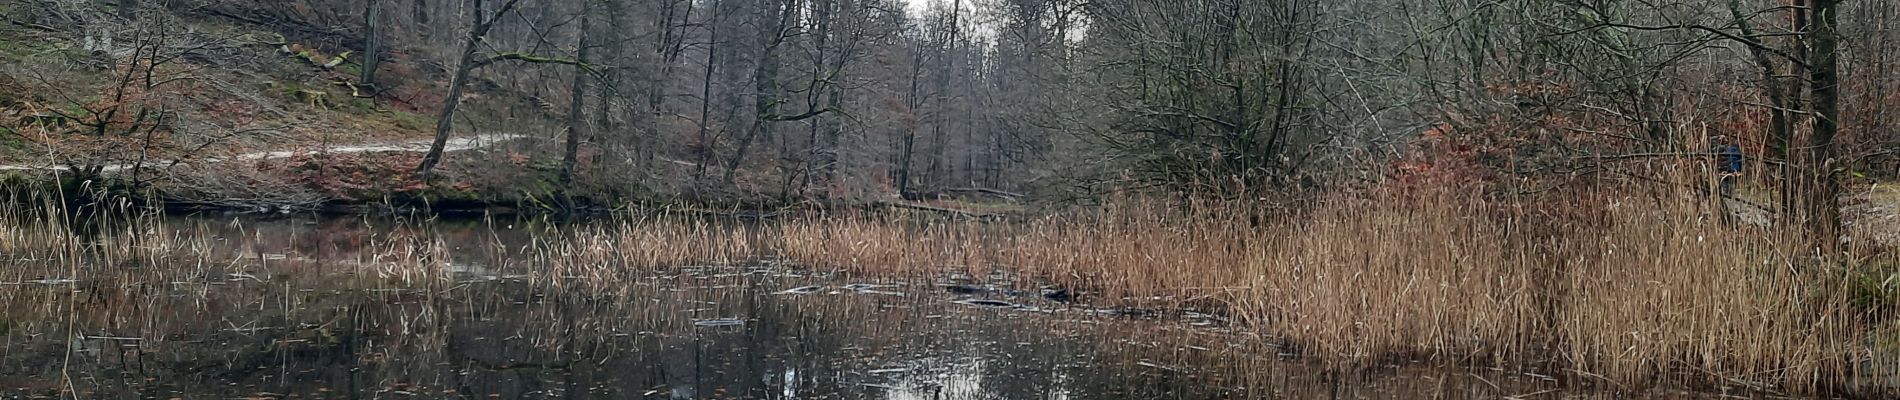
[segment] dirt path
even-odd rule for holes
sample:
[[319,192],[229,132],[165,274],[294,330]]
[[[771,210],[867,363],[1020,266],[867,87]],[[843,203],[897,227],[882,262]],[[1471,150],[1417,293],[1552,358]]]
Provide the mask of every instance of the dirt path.
[[[1844,226],[1853,236],[1867,239],[1884,246],[1900,246],[1900,185],[1893,182],[1882,182],[1868,185],[1848,188],[1842,196],[1842,217]],[[1774,212],[1754,204],[1729,200],[1728,205],[1742,223],[1763,227],[1772,227],[1775,223]]]
[[[206,163],[218,163],[230,161],[254,161],[287,158],[302,154],[315,154],[319,153],[338,154],[391,152],[427,152],[433,139],[422,139],[402,142],[349,144],[291,150],[286,150],[246,153],[232,158],[209,158],[199,162]],[[445,152],[463,151],[486,147],[505,142],[529,138],[525,135],[513,134],[485,134],[472,137],[452,138],[445,145]],[[0,171],[60,170],[66,167],[52,164],[0,164]],[[117,172],[130,169],[132,164],[114,164],[104,166],[103,172]],[[169,164],[170,160],[148,161],[147,166]]]

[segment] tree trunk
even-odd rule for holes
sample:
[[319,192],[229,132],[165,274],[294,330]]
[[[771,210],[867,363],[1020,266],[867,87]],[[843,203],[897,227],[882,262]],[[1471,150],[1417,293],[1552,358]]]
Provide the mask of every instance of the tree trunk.
[[729,186],[735,184],[736,172],[741,166],[750,149],[752,143],[759,135],[769,139],[774,136],[775,121],[780,89],[778,84],[780,65],[778,49],[785,39],[784,34],[791,23],[790,19],[796,14],[791,5],[781,2],[772,7],[771,14],[766,15],[773,23],[765,27],[765,46],[761,49],[760,58],[754,72],[755,90],[755,117],[753,125],[741,139],[724,175],[724,183]]
[[[910,188],[914,149],[914,145],[918,130],[917,123],[914,119],[905,128],[906,133],[899,147],[899,155],[898,170],[894,177],[894,184],[900,198],[910,199]],[[920,83],[925,59],[922,42],[911,51],[917,52],[913,58],[906,106],[911,113],[916,114],[922,105]]]
[[691,23],[693,7],[689,0],[682,8],[680,0],[661,0],[661,8],[656,28],[659,32],[653,55],[659,58],[658,68],[642,77],[647,86],[647,115],[637,129],[646,134],[636,136],[635,145],[639,147],[639,166],[644,171],[655,171],[654,163],[659,151],[659,132],[650,128],[657,117],[665,115],[684,115],[684,112],[673,113],[666,101],[672,90],[670,86],[679,56],[684,50],[681,31]]
[[935,102],[930,112],[932,135],[928,157],[930,158],[924,173],[919,180],[927,189],[937,187],[947,181],[946,176],[952,168],[948,164],[948,152],[949,140],[943,126],[948,124],[950,104],[957,97],[952,86],[956,62],[961,55],[958,50],[961,44],[960,32],[961,0],[957,0],[953,2],[950,18],[939,34],[942,42],[937,49],[940,63],[934,77],[936,92],[932,97]]
[[451,81],[448,94],[443,100],[442,107],[438,114],[435,135],[430,148],[416,171],[420,179],[426,180],[430,178],[434,168],[440,161],[451,133],[454,115],[459,105],[459,100],[463,96],[466,84],[474,65],[475,49],[479,39],[471,37]]
[[[1784,161],[1782,185],[1779,196],[1787,218],[1790,222],[1811,220],[1814,216],[1808,213],[1814,209],[1806,202],[1812,198],[1807,195],[1812,189],[1811,171],[1802,171],[1804,153],[1797,152],[1797,148],[1802,148],[1795,135],[1801,122],[1791,117],[1789,136],[1782,141],[1780,150]],[[1787,75],[1795,78],[1786,80],[1785,95],[1789,109],[1812,111],[1807,91],[1813,82],[1800,77],[1809,77],[1811,65],[1805,66],[1801,64],[1812,62],[1809,45],[1812,38],[1810,24],[1811,7],[1808,0],[1792,0],[1790,11],[1790,30],[1795,34],[1792,46],[1795,61]]]
[[1839,96],[1839,71],[1838,0],[1813,0],[1813,30],[1810,35],[1811,45],[1810,93],[1816,118],[1810,143],[1810,178],[1809,222],[1811,232],[1822,248],[1832,248],[1838,244],[1841,230],[1841,211],[1839,205],[1841,183],[1836,170],[1840,167],[1835,156],[1835,141],[1840,121]]
[[[1771,106],[1770,115],[1769,150],[1774,151],[1781,161],[1777,170],[1781,184],[1779,190],[1779,203],[1782,211],[1778,214],[1782,224],[1792,223],[1797,204],[1793,197],[1794,189],[1790,154],[1793,131],[1793,124],[1789,111],[1794,105],[1792,101],[1797,85],[1786,81],[1766,51],[1756,46],[1748,46],[1754,61],[1762,71],[1763,87]],[[1740,0],[1729,0],[1729,10],[1745,39],[1761,42],[1741,8]]]
[[[632,131],[624,129],[625,125],[614,120],[616,110],[614,106],[616,97],[624,101],[629,98],[618,92],[615,87],[626,81],[623,68],[609,67],[599,72],[601,81],[594,86],[598,100],[595,106],[593,137],[597,138],[597,147],[603,156],[619,153],[608,149],[611,141],[603,139],[613,135],[632,135]],[[628,26],[625,20],[626,12],[622,3],[617,1],[604,2],[604,14],[608,20],[602,36],[592,40],[603,43],[618,43],[625,36],[618,32]],[[605,46],[605,54],[598,58],[601,64],[614,65],[626,62],[625,51],[629,46]],[[594,166],[596,173],[602,173],[610,165],[620,165],[597,159]],[[623,177],[645,176],[646,168],[637,165],[633,174],[620,174]],[[620,193],[619,188],[608,189],[609,201],[618,200]],[[630,165],[640,156],[636,153],[627,157]],[[626,104],[622,102],[618,110],[624,112]],[[628,141],[638,143],[637,139]]]
[[419,37],[426,39],[433,39],[434,28],[429,11],[429,0],[412,0],[410,4],[410,18]]
[[561,206],[570,211],[575,207],[570,197],[575,170],[578,164],[578,152],[586,125],[583,120],[584,95],[586,88],[586,79],[589,74],[588,68],[589,24],[590,20],[588,2],[583,0],[579,22],[579,32],[577,43],[576,63],[573,69],[574,74],[568,120],[566,140],[559,179],[560,186],[558,196]]
[[117,6],[117,14],[122,19],[130,21],[137,20],[137,11],[140,5],[140,0],[119,0]]
[[435,136],[430,148],[418,167],[416,173],[419,179],[426,180],[430,179],[434,168],[440,161],[452,130],[454,114],[458,107],[471,73],[477,64],[476,55],[481,42],[499,17],[513,8],[520,0],[508,0],[491,19],[485,12],[482,0],[473,0],[473,24],[464,44],[460,60],[451,81],[448,94],[443,100],[443,104],[438,116]]
[[[830,190],[841,188],[839,184],[844,180],[839,176],[839,167],[844,160],[842,147],[843,121],[833,118],[819,119],[820,134],[815,145],[819,150],[820,169],[818,174],[829,199]],[[833,86],[829,86],[828,104],[842,104],[843,98],[843,89]]]
[[[380,24],[379,20],[381,5],[379,0],[368,0],[365,12],[365,34],[366,44],[364,50],[360,80],[364,85],[375,86],[375,73],[380,62],[381,42],[379,32]],[[372,89],[372,97],[376,91]]]
[[720,0],[713,0],[705,26],[709,33],[706,45],[707,59],[702,78],[701,98],[702,102],[695,140],[695,171],[693,177],[692,189],[698,190],[704,180],[706,165],[712,162],[713,143],[710,134],[710,115],[713,81],[718,64],[718,51],[719,39],[717,26],[720,13]]

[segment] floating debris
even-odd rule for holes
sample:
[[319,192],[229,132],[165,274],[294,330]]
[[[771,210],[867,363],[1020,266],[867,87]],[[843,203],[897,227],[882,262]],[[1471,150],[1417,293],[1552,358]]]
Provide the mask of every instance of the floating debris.
[[697,320],[692,323],[696,326],[703,327],[715,327],[736,326],[744,324],[744,320],[735,318],[720,318],[718,319],[713,319]]
[[890,288],[897,287],[894,285],[879,285],[859,283],[852,284],[848,284],[841,287],[843,289],[855,291],[866,291],[884,288]]
[[1189,321],[1191,326],[1202,327],[1207,327],[1226,326],[1230,321],[1226,318],[1215,315],[1191,311],[1185,311],[1182,316]]
[[[527,281],[532,277],[525,275],[484,275],[482,276],[476,276],[469,279],[458,281],[457,284],[465,284],[495,282],[514,281]],[[563,277],[566,279],[581,279],[585,277]]]
[[997,291],[993,287],[977,285],[945,284],[940,286],[947,291],[958,294],[982,294]]
[[983,299],[969,299],[956,301],[953,303],[977,306],[995,308],[1023,308],[1023,306],[1013,303],[1003,301]]
[[143,338],[133,337],[100,336],[80,335],[79,338],[83,340],[95,340],[118,341],[143,341]]
[[230,332],[254,334],[261,331],[283,329],[278,327],[234,327],[236,328],[225,329],[222,331]]
[[[872,294],[896,296],[904,296],[907,294],[899,292],[878,290],[878,289],[895,288],[899,285],[881,285],[858,283],[842,286],[841,289],[848,290],[860,294]],[[839,292],[833,292],[834,295]]]
[[1101,309],[1090,310],[1094,313],[1105,316],[1126,317],[1149,317],[1154,316],[1155,312],[1151,310],[1132,308],[1107,308]]
[[943,284],[938,286],[951,293],[970,295],[988,294],[1017,297],[1025,297],[1033,295],[1037,295],[1045,299],[1057,302],[1068,302],[1074,300],[1074,294],[1066,289],[1045,287],[1036,292],[1001,288],[991,285],[949,284]]
[[1048,288],[1043,288],[1041,294],[1044,298],[1052,301],[1065,303],[1074,300],[1074,295],[1068,289]]
[[61,278],[44,278],[42,279],[30,280],[22,282],[21,284],[57,285],[72,284],[79,282],[75,279]]
[[1135,365],[1152,368],[1164,370],[1172,372],[1179,372],[1182,370],[1180,368],[1156,364],[1148,361],[1138,361]]
[[816,293],[822,290],[823,286],[805,286],[776,292],[775,294],[785,295],[800,294],[809,294]]
[[1199,319],[1223,322],[1227,322],[1228,319],[1220,316],[1204,313],[1192,311],[1184,311],[1182,316],[1192,319]]

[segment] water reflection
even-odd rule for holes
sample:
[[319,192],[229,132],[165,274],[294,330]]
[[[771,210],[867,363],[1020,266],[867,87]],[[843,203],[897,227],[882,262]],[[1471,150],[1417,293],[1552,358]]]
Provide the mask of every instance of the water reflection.
[[[168,224],[180,242],[202,247],[197,258],[76,267],[43,261],[42,257],[0,257],[16,276],[58,276],[68,280],[0,286],[0,331],[6,338],[0,360],[0,390],[19,398],[529,398],[992,399],[1467,398],[1530,394],[1578,396],[1536,376],[1409,364],[1340,377],[1305,362],[1286,359],[1266,340],[1181,318],[1128,318],[1034,296],[947,291],[935,277],[871,282],[760,264],[668,268],[646,271],[616,284],[588,286],[583,278],[551,279],[535,272],[534,243],[560,235],[537,224],[473,222],[418,224],[376,219],[280,220],[176,219]],[[386,259],[429,249],[449,249],[433,257],[446,277],[389,269]],[[1006,302],[1015,307],[984,307],[973,299]]]

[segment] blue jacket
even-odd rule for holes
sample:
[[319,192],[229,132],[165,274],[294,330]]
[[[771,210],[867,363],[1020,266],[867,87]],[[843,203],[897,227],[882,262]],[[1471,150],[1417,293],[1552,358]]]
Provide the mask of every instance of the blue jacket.
[[1742,171],[1744,166],[1744,156],[1740,147],[1733,144],[1723,145],[1718,151],[1721,172],[1726,173],[1738,173]]

